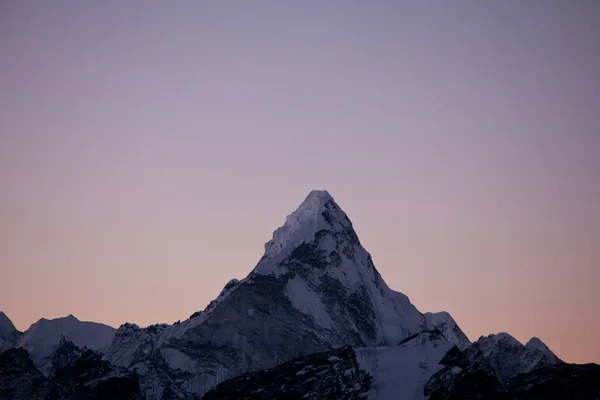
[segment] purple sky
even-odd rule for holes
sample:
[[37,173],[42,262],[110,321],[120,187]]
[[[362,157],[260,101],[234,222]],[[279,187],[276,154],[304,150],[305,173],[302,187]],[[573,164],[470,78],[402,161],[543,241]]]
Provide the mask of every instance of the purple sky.
[[600,361],[600,52],[600,3],[596,1],[466,1],[446,2],[356,1],[58,2],[4,0],[0,9],[0,308],[23,330],[40,317],[76,316],[117,326],[128,320],[142,325],[184,319],[214,298],[231,277],[243,278],[261,257],[265,241],[312,189],[327,189],[349,215],[381,274],[391,287],[408,295],[422,312],[448,310],[471,338],[506,330],[522,341],[538,335],[567,362]]

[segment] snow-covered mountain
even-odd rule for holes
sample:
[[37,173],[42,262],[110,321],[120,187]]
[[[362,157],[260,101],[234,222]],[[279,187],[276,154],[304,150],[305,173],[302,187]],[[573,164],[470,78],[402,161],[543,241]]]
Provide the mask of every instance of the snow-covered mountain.
[[448,333],[450,342],[463,346],[467,339],[449,315],[426,318],[404,295],[389,288],[375,268],[370,254],[363,248],[350,220],[327,191],[312,191],[302,203],[273,234],[273,238],[266,243],[264,255],[250,274],[243,280],[232,280],[205,310],[176,325],[159,325],[143,329],[131,324],[122,325],[105,357],[111,363],[129,368],[139,373],[148,398],[159,399],[165,386],[172,387],[174,380],[183,392],[202,394],[222,381],[245,372],[268,368],[294,358],[343,346],[366,347],[391,346],[424,329],[436,329],[438,322]]
[[51,359],[53,353],[63,338],[67,339],[79,347],[86,348],[102,353],[106,352],[110,346],[116,330],[110,326],[94,322],[80,321],[72,315],[69,316],[50,320],[43,318],[31,325],[23,334],[18,341],[17,346],[26,349],[34,363],[40,370],[43,374],[47,375],[50,371]]
[[36,322],[21,336],[5,315],[0,313],[0,347],[21,346],[0,354],[0,400],[7,393],[19,393],[20,398],[69,399],[78,384],[88,396],[155,400],[196,399],[205,394],[207,399],[280,398],[385,400],[390,398],[444,400],[467,398],[528,399],[546,398],[557,393],[577,393],[583,399],[600,392],[600,368],[564,364],[540,339],[532,338],[525,346],[506,333],[484,336],[472,344],[448,312],[420,313],[406,296],[389,288],[374,266],[371,256],[362,246],[349,218],[326,191],[312,191],[265,245],[264,255],[246,278],[231,280],[208,306],[181,323],[152,325],[144,328],[128,323],[116,330],[105,325],[79,321],[73,316]]
[[22,333],[17,330],[12,322],[4,312],[0,311],[0,352],[10,348],[15,347]]

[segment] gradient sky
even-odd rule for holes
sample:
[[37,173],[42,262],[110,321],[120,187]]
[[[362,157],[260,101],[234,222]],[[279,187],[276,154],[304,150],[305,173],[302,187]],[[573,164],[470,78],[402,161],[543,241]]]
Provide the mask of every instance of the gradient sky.
[[213,299],[231,277],[244,278],[262,256],[263,245],[312,189],[327,189],[346,212],[389,286],[408,295],[421,312],[449,310],[470,338],[506,330],[522,341],[538,335],[563,359],[574,362],[600,361],[600,2],[592,0],[406,2],[398,1],[262,1],[100,2],[3,0],[0,11],[0,306],[22,331],[41,317],[75,316],[118,326],[127,320],[141,325],[185,319]]

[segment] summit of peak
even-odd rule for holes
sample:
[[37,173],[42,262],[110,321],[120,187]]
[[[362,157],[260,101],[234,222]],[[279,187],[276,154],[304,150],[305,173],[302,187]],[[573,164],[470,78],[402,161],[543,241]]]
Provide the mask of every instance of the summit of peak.
[[335,202],[330,194],[325,190],[312,190],[305,199],[294,212],[287,216],[284,224],[274,231],[272,240],[265,244],[265,257],[271,259],[286,251],[290,251],[303,243],[307,243],[313,240],[316,233],[323,230],[328,230],[333,231],[341,229],[352,229],[352,224],[346,215]]
[[542,346],[546,347],[546,346],[540,338],[533,336],[535,337],[530,338],[528,342],[526,344],[527,347],[537,347],[535,348]]
[[505,332],[500,332],[495,334],[491,334],[486,337],[479,338],[481,339],[497,342],[501,341],[509,343],[515,345],[522,345],[519,341],[509,334]]
[[286,224],[289,218],[293,216],[298,217],[302,220],[307,220],[310,218],[314,218],[318,216],[319,211],[322,211],[326,204],[331,203],[335,204],[335,202],[331,195],[325,190],[312,190],[307,196],[303,202],[298,206],[297,210],[286,218]]
[[17,329],[14,327],[14,325],[10,319],[4,312],[0,311],[0,328],[5,327],[12,328],[13,330]]
[[332,201],[334,200],[327,190],[311,190],[307,196],[305,200],[305,202],[312,199],[318,199],[327,201],[331,200]]
[[76,321],[80,321],[72,314],[70,314],[64,317],[60,318],[57,318],[61,320]]

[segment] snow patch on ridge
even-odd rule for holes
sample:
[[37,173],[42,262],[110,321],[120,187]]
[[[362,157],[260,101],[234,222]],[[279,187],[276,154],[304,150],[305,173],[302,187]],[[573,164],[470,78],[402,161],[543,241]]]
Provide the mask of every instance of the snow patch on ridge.
[[197,369],[196,362],[188,356],[184,354],[180,351],[173,348],[163,348],[160,352],[164,359],[169,365],[172,369],[177,370],[181,370],[191,372],[195,371]]

